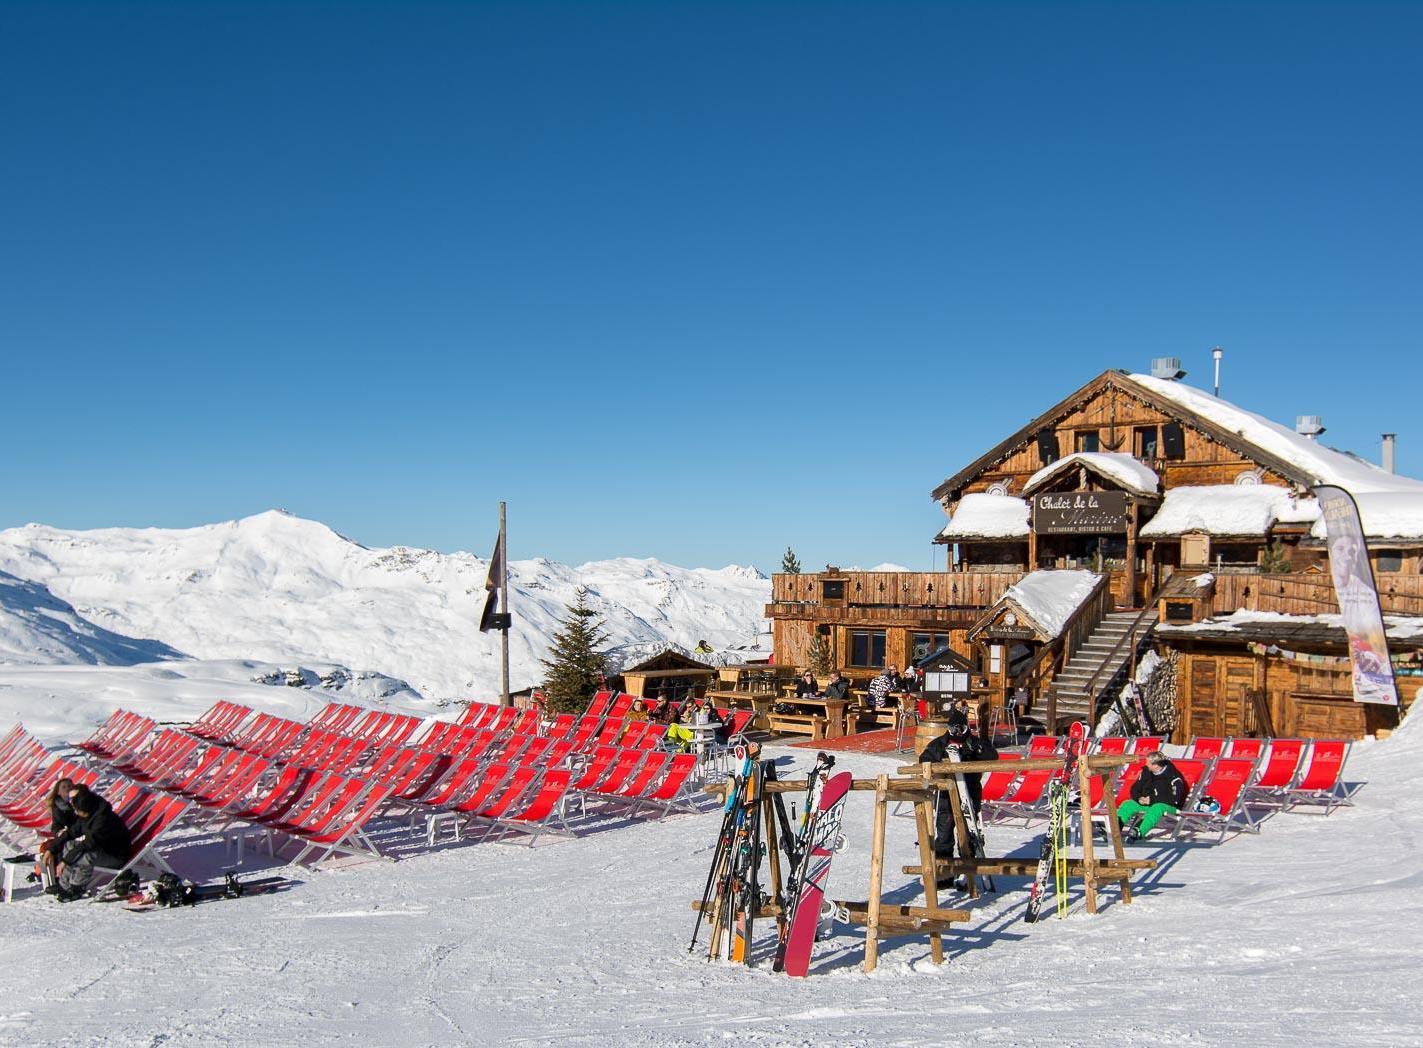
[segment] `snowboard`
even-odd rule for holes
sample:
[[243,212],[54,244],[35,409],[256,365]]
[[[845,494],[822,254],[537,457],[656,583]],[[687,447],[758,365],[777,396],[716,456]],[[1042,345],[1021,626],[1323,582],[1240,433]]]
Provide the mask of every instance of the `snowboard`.
[[174,894],[156,891],[156,881],[145,889],[130,893],[122,898],[125,909],[135,912],[182,907],[217,901],[272,893],[290,888],[299,882],[280,876],[273,876],[244,881],[231,878],[222,883],[203,885],[182,884]]
[[840,844],[841,817],[853,778],[850,772],[841,772],[829,778],[819,791],[816,808],[808,825],[804,869],[792,907],[782,959],[782,969],[791,976],[806,976],[821,916],[832,859]]
[[1060,840],[1065,832],[1066,796],[1070,788],[1077,759],[1087,746],[1087,725],[1083,722],[1075,722],[1071,725],[1065,748],[1065,764],[1062,772],[1055,776],[1048,789],[1049,805],[1049,824],[1043,840],[1024,918],[1026,923],[1035,923],[1039,917],[1049,878],[1057,864]]

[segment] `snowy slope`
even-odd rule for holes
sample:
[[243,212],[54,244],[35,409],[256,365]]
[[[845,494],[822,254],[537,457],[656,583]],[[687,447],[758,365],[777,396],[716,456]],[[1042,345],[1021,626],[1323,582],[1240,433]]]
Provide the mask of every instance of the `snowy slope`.
[[157,641],[138,640],[117,634],[86,620],[69,604],[59,599],[42,583],[28,582],[0,570],[0,665],[16,663],[62,665],[70,664],[123,665],[181,658],[183,654]]
[[[152,638],[176,650],[152,656],[172,659],[177,652],[208,660],[254,659],[272,663],[325,662],[380,672],[407,681],[428,699],[487,698],[498,689],[498,637],[476,631],[488,561],[474,556],[408,548],[368,549],[317,523],[274,511],[241,520],[184,530],[122,529],[66,531],[34,524],[0,532],[0,570],[39,586],[27,600],[43,601],[45,590],[94,627],[127,637]],[[589,587],[592,605],[606,614],[611,646],[626,660],[672,645],[689,650],[704,638],[719,652],[734,646],[754,646],[762,637],[770,582],[751,568],[685,569],[650,560],[618,559],[571,567],[539,558],[509,564],[515,628],[511,636],[512,685],[520,688],[542,679],[538,661],[579,585]],[[19,627],[6,627],[1,637],[15,635],[0,654],[8,662],[56,662],[63,645],[20,638]],[[70,661],[95,661],[77,652]]]
[[[1423,953],[1423,807],[1423,725],[1409,724],[1392,740],[1357,747],[1348,778],[1367,783],[1354,810],[1271,816],[1258,837],[1238,837],[1221,846],[1160,844],[1132,849],[1163,864],[1138,880],[1135,904],[1123,906],[1109,887],[1099,916],[1083,914],[1078,890],[1068,919],[1023,925],[1024,879],[1000,878],[1000,892],[975,904],[973,921],[947,938],[948,964],[935,968],[922,937],[890,939],[874,976],[859,971],[863,933],[841,926],[816,949],[811,978],[794,981],[768,971],[768,926],[761,929],[755,968],[710,964],[686,951],[693,917],[686,906],[701,890],[716,830],[717,815],[675,816],[662,823],[619,820],[579,839],[527,848],[486,844],[407,852],[404,861],[295,875],[304,883],[280,894],[136,916],[116,906],[60,904],[31,896],[6,909],[0,958],[0,1043],[30,1046],[340,1044],[906,1046],[980,1045],[1417,1045],[1423,1012],[1415,984]],[[830,894],[841,899],[866,898],[870,804],[858,793],[845,811],[847,847],[834,860]],[[891,818],[885,884],[897,902],[916,904],[915,885],[898,867],[915,861],[911,819]],[[990,849],[1027,855],[1037,847],[1033,834],[993,827]],[[840,763],[863,777],[894,768],[894,760],[845,754]],[[810,754],[775,751],[803,769]]]

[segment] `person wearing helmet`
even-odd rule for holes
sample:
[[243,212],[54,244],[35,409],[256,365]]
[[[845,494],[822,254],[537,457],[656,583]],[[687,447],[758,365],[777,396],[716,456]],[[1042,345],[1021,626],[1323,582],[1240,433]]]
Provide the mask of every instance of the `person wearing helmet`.
[[[945,733],[931,741],[920,754],[919,763],[938,763],[949,759],[948,754],[952,748],[962,761],[997,760],[997,750],[988,742],[979,736],[970,732],[965,720],[951,720]],[[937,858],[950,858],[954,857],[956,832],[952,806],[939,790],[935,799],[936,824],[933,850]],[[966,773],[962,777],[968,792],[975,820],[981,811],[982,799],[982,778],[980,773]],[[949,888],[952,883],[951,879],[939,878],[939,888]]]

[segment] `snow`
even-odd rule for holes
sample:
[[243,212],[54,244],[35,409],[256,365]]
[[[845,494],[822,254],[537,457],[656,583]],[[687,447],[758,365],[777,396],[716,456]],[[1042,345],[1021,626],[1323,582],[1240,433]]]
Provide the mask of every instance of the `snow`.
[[1131,374],[1131,381],[1241,437],[1262,450],[1289,463],[1318,483],[1337,484],[1355,494],[1371,492],[1396,492],[1423,495],[1423,481],[1392,474],[1354,455],[1336,450],[1300,434],[1288,427],[1238,407],[1192,386],[1143,374]]
[[[1312,624],[1328,626],[1344,630],[1343,617],[1339,614],[1297,615],[1276,612],[1247,610],[1241,609],[1226,615],[1218,616],[1189,624],[1163,624],[1155,628],[1157,632],[1182,633],[1225,630],[1232,631],[1248,625],[1279,623],[1298,625]],[[1400,640],[1423,636],[1423,617],[1384,615],[1386,637]]]
[[[1423,494],[1403,493],[1381,493],[1373,492],[1354,495],[1366,537],[1371,540],[1401,539],[1408,540],[1423,540]],[[1327,530],[1323,518],[1317,516],[1311,532],[1317,538],[1326,538]]]
[[1020,538],[1029,535],[1028,506],[1024,499],[1011,496],[982,493],[971,493],[963,496],[954,511],[948,525],[940,533],[939,538],[951,540],[965,538]]
[[1155,472],[1132,455],[1112,452],[1075,452],[1040,469],[1030,477],[1025,486],[1024,491],[1030,493],[1052,478],[1082,466],[1114,482],[1127,491],[1141,495],[1153,495],[1159,490],[1159,478]]
[[1188,532],[1201,532],[1221,536],[1264,536],[1284,514],[1299,514],[1300,510],[1289,490],[1278,486],[1262,485],[1223,485],[1183,486],[1168,490],[1155,516],[1139,530],[1142,538],[1176,537]]
[[1011,599],[1047,638],[1056,638],[1073,614],[1089,597],[1100,576],[1092,572],[1083,570],[1039,570],[1028,574],[1005,591],[1003,599]]
[[[143,658],[252,659],[276,664],[329,663],[403,679],[429,700],[488,698],[498,691],[498,635],[477,632],[488,562],[480,557],[410,548],[368,549],[320,524],[275,511],[231,522],[181,530],[119,529],[68,531],[33,524],[0,534],[0,662],[135,662]],[[618,666],[672,647],[687,653],[705,638],[724,660],[766,654],[764,606],[770,599],[770,582],[753,568],[685,569],[650,559],[621,558],[571,566],[539,558],[511,561],[511,685],[517,689],[542,680],[540,658],[580,584],[589,588],[591,606],[603,613]]]
[[[687,903],[701,893],[719,819],[715,813],[606,824],[578,839],[526,847],[467,843],[430,852],[417,848],[396,864],[366,863],[294,875],[301,883],[288,892],[135,915],[113,905],[61,904],[31,895],[4,909],[6,931],[0,951],[0,1041],[40,1048],[76,1045],[467,1044],[874,1046],[1155,1044],[1290,1046],[1302,1037],[1327,1045],[1415,1045],[1423,1022],[1423,1000],[1414,990],[1423,953],[1423,906],[1418,841],[1423,838],[1423,730],[1407,722],[1392,740],[1355,745],[1345,777],[1365,784],[1354,807],[1328,815],[1273,814],[1261,831],[1214,846],[1158,842],[1130,849],[1163,865],[1135,879],[1135,903],[1123,906],[1109,887],[1100,914],[1087,916],[1075,885],[1068,919],[1024,925],[1025,878],[999,878],[999,892],[968,904],[973,919],[946,937],[947,964],[933,966],[922,935],[887,939],[875,975],[860,970],[863,931],[841,925],[816,950],[809,979],[794,980],[769,972],[769,921],[759,925],[755,966],[711,964],[686,950],[693,919]],[[845,809],[844,837],[829,878],[832,898],[866,898],[871,808],[866,794],[854,794]],[[891,818],[884,881],[894,901],[918,904],[913,879],[898,868],[916,861],[912,818]],[[993,853],[1035,855],[1041,831],[992,827],[987,838]],[[898,759],[844,753],[837,764],[863,778],[894,770]],[[770,748],[786,778],[809,765],[811,752]]]

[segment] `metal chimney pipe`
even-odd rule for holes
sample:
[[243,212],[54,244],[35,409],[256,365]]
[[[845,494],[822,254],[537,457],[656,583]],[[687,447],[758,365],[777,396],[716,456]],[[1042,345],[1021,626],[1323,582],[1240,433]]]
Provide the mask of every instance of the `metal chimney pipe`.
[[1389,473],[1395,473],[1396,433],[1383,433],[1382,438],[1382,468]]
[[1220,369],[1223,350],[1221,346],[1216,346],[1211,350],[1214,363],[1214,394],[1218,399],[1220,391]]

